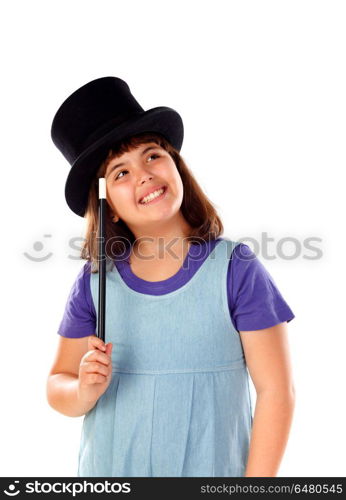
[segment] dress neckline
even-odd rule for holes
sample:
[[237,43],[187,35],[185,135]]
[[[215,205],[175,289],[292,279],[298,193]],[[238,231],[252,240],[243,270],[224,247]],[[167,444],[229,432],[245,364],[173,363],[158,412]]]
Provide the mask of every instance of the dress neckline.
[[208,260],[215,251],[215,247],[225,239],[220,237],[215,240],[203,241],[191,245],[183,264],[176,274],[165,280],[151,282],[138,277],[131,271],[128,258],[131,248],[127,248],[124,256],[120,259],[114,260],[114,275],[122,287],[128,291],[128,293],[150,299],[155,296],[155,300],[164,300],[177,294],[182,292],[194,282],[201,271],[205,262]]
[[[161,289],[164,287],[168,287],[177,283],[181,283],[182,279],[188,272],[190,264],[190,260],[196,256],[203,261],[205,260],[219,240],[223,239],[221,237],[209,242],[196,243],[198,244],[191,243],[182,265],[175,274],[166,279],[157,281],[148,281],[137,276],[132,270],[129,262],[129,258],[131,251],[131,247],[128,248],[124,260],[115,260],[115,264],[120,274],[125,277],[127,282],[137,288],[142,287],[156,289]],[[207,255],[199,256],[199,249],[202,247],[208,249]]]

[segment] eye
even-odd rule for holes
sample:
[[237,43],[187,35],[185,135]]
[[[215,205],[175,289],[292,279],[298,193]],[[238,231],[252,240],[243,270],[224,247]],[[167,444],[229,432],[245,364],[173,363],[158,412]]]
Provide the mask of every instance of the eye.
[[128,172],[128,170],[122,170],[116,175],[115,180],[117,180],[120,174],[124,172]]
[[157,157],[161,156],[155,153],[148,156],[150,157],[147,158],[153,157]]
[[[124,172],[128,172],[128,170],[126,169],[124,169],[119,172],[118,173],[115,177],[115,181],[116,180],[118,179],[120,174]],[[149,154],[148,158],[155,157],[157,157],[161,156],[155,153],[150,155]]]

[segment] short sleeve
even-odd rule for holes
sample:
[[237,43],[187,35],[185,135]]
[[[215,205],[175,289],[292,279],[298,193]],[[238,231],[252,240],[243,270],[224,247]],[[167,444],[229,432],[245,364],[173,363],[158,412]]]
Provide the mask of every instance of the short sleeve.
[[261,262],[246,244],[240,243],[234,248],[229,262],[227,284],[229,310],[234,325],[238,331],[246,331],[263,329],[271,327],[283,322],[289,322],[295,317],[292,311],[284,299],[276,285],[272,277]]
[[79,338],[95,334],[96,328],[96,313],[91,295],[90,284],[90,264],[88,261],[80,271],[72,287],[65,306],[65,310],[57,333],[62,336],[70,338]]

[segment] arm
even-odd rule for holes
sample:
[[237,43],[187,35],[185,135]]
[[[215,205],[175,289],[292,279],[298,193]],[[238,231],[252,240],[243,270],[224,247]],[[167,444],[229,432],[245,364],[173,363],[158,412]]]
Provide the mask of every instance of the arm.
[[82,416],[95,406],[96,402],[91,402],[87,403],[80,400],[78,396],[78,377],[79,376],[67,373],[57,373],[49,375],[47,383],[47,398],[51,407],[57,411],[67,416],[74,417]]
[[48,376],[46,389],[48,402],[51,407],[57,411],[67,416],[76,417],[83,415],[92,408],[95,404],[87,404],[79,400],[78,395],[78,385],[79,367],[82,356],[88,351],[88,337],[78,338],[74,339],[70,338],[59,337],[57,349],[54,362]]
[[240,335],[249,372],[255,387],[257,396],[248,459],[245,473],[245,477],[275,477],[277,473],[287,442],[295,405],[295,391],[290,364],[287,334],[287,323],[284,322],[270,328],[253,331],[240,331]]

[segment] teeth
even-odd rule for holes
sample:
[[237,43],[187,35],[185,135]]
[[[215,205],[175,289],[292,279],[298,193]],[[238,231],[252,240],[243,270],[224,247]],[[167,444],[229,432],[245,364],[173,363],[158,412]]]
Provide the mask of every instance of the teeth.
[[161,189],[156,191],[155,191],[146,197],[144,197],[141,201],[142,204],[146,203],[159,196],[164,192],[164,188]]

